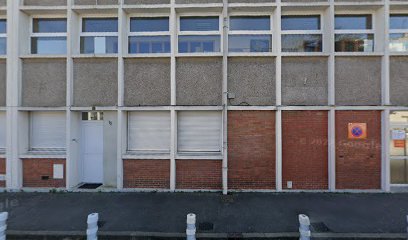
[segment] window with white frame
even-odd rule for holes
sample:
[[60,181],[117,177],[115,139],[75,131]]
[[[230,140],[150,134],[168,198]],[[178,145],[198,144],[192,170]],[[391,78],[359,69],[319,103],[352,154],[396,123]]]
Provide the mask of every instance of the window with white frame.
[[321,22],[321,15],[285,15],[281,17],[281,46],[282,52],[322,52],[322,40],[323,36]]
[[0,55],[6,55],[7,53],[7,20],[5,19],[0,19]]
[[5,112],[0,112],[0,153],[4,153],[6,148],[6,114]]
[[178,136],[177,140],[179,153],[191,153],[198,152],[221,153],[222,145],[222,115],[220,111],[180,111],[177,116],[178,120],[178,126],[177,128]]
[[178,53],[198,53],[221,52],[221,41],[220,20],[220,16],[203,16],[205,17],[197,16],[192,17],[188,16],[182,16],[179,18],[178,43]]
[[118,52],[118,18],[82,18],[82,21],[80,37],[80,54],[114,54]]
[[30,137],[29,146],[30,152],[64,152],[66,148],[66,120],[64,112],[30,112]]
[[373,19],[372,14],[350,15],[345,15],[341,14],[335,16],[335,52],[374,52],[374,34]]
[[229,21],[229,52],[272,52],[272,41],[271,20],[271,16],[230,16]]
[[170,127],[171,123],[170,116],[170,112],[166,111],[141,111],[137,112],[128,112],[128,152],[151,152],[170,153]]
[[164,53],[170,53],[170,40],[169,21],[169,17],[131,17],[130,20],[130,28],[129,37],[128,52],[131,54],[141,54]]
[[64,18],[32,18],[31,37],[31,54],[66,54],[67,48],[67,20]]
[[408,50],[408,14],[391,14],[390,19],[390,27],[389,48],[391,52],[407,52]]

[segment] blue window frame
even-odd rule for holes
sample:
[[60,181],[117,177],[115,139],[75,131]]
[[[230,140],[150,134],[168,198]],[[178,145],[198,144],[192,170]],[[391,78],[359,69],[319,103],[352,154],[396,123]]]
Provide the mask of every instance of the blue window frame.
[[82,18],[82,31],[80,41],[80,54],[114,54],[118,52],[118,18]]
[[39,54],[43,55],[52,54],[66,54],[67,48],[67,40],[66,36],[67,28],[67,22],[66,18],[34,18],[32,22],[31,48],[31,54]]

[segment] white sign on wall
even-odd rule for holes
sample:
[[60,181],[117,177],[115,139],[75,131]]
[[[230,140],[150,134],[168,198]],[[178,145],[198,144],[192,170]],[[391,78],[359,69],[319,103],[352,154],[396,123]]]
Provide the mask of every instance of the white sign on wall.
[[406,134],[404,130],[392,130],[392,140],[405,140],[406,136]]

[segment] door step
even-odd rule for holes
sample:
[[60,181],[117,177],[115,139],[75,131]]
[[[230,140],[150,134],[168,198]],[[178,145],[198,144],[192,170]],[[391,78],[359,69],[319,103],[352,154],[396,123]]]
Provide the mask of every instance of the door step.
[[83,184],[77,188],[81,189],[96,189],[101,186],[102,186],[102,184],[96,183],[85,183]]

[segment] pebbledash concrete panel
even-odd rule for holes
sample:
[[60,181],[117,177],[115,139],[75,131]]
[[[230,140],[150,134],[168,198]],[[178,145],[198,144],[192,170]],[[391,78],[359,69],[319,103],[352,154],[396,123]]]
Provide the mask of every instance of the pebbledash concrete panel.
[[55,107],[66,106],[66,59],[24,59],[22,66],[22,106],[27,107]]
[[390,100],[392,105],[396,105],[407,106],[408,104],[408,80],[407,82],[408,76],[408,57],[391,57],[390,60]]
[[29,6],[66,6],[67,4],[67,0],[24,0],[24,5]]
[[235,98],[229,100],[229,105],[259,105],[257,106],[271,105],[275,105],[276,96],[275,85],[276,87],[275,61],[275,57],[233,57],[229,58],[228,67],[228,92],[236,95]]
[[0,0],[0,6],[6,6],[7,4],[7,0]]
[[324,57],[282,57],[282,105],[327,105],[328,101],[328,58]]
[[82,107],[97,106],[116,106],[118,98],[118,64],[117,59],[103,58],[85,58],[83,59],[74,59],[74,81],[73,85],[74,91],[74,106]]
[[170,0],[124,0],[124,4],[128,5],[149,4],[170,4]]
[[171,86],[170,81],[170,64],[170,58],[150,58],[146,59],[125,59],[125,91],[124,96],[125,106],[141,106],[164,105],[170,105]]
[[115,5],[119,4],[119,0],[75,0],[74,3],[76,5]]
[[1,60],[0,63],[0,106],[6,106],[7,80],[7,76],[6,69],[7,67],[6,60]]
[[336,57],[335,64],[335,77],[336,105],[381,105],[381,57]]
[[222,105],[222,58],[216,57],[193,58],[187,57],[189,58],[181,58],[177,59],[176,75],[177,83],[177,105],[195,105],[218,106]]

